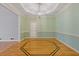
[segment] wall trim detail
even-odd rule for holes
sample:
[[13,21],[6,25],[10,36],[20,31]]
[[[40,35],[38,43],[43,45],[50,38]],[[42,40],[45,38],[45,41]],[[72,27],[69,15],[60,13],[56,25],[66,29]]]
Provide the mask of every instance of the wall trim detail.
[[58,33],[67,35],[72,36],[78,38],[79,38],[79,35],[72,34],[68,33],[60,32],[56,32]]
[[55,37],[26,37],[23,39],[28,38],[57,38]]

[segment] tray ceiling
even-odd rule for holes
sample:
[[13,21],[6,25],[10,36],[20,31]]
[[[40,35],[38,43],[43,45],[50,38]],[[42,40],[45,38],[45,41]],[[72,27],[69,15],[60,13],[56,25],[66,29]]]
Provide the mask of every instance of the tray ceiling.
[[55,15],[70,5],[69,3],[3,3],[0,5],[2,5],[10,10],[18,15]]

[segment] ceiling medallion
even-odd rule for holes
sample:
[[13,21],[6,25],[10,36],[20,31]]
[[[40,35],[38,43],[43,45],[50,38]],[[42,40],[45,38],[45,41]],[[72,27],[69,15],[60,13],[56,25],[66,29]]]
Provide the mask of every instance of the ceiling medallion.
[[58,6],[60,4],[56,3],[22,3],[21,5],[24,9],[25,11],[33,15],[45,15],[55,11],[55,10]]

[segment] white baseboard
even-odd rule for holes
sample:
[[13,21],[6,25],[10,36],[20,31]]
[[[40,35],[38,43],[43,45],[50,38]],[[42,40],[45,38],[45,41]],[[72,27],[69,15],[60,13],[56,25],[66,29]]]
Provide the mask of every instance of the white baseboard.
[[27,38],[57,38],[55,37],[24,37]]
[[58,38],[56,38],[56,39],[68,47],[78,53],[79,53],[79,51],[72,47],[68,44],[62,41]]
[[0,40],[0,42],[5,42],[12,41],[10,42],[14,41],[18,41],[19,42],[21,40]]

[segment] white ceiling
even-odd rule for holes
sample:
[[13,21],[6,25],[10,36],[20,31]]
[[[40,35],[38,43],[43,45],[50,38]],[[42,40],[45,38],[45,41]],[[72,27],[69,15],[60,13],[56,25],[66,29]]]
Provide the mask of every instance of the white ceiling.
[[25,4],[21,4],[25,11],[32,14],[33,15],[44,15],[48,14],[52,12],[58,7],[58,3],[23,3]]
[[4,3],[0,4],[7,8],[10,9],[10,10],[18,15],[56,15],[57,14],[64,9],[70,5],[71,4],[65,3]]

